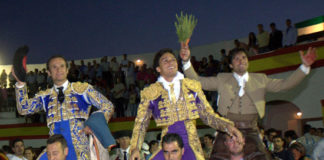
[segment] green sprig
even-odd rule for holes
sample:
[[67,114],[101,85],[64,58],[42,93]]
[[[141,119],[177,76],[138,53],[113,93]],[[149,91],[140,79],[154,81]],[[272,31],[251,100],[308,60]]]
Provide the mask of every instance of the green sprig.
[[191,36],[195,27],[197,24],[197,19],[192,15],[183,14],[183,12],[181,12],[179,17],[176,13],[176,17],[177,21],[175,22],[176,32],[178,36],[179,42],[186,42],[187,39],[190,39]]

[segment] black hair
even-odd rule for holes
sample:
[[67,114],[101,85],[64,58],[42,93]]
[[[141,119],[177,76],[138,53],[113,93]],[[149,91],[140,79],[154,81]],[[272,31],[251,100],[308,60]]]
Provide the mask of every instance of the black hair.
[[51,57],[50,57],[47,62],[46,65],[48,71],[49,69],[49,65],[50,61],[56,58],[62,58],[65,62],[66,68],[68,68],[68,64],[66,59],[61,55],[55,55]]
[[248,56],[245,49],[240,48],[236,48],[232,50],[231,50],[229,55],[230,63],[231,65],[232,63],[232,62],[235,56],[240,53],[244,53],[248,58]]
[[62,148],[63,149],[67,147],[67,143],[64,137],[62,136],[64,135],[59,134],[55,134],[50,137],[49,138],[47,141],[47,145],[52,144],[56,142],[59,142],[61,144]]
[[179,147],[181,148],[185,147],[184,146],[182,139],[178,134],[174,133],[169,133],[165,135],[162,139],[162,146],[165,142],[166,143],[168,144],[172,142],[177,142]]
[[293,130],[288,130],[284,133],[284,137],[287,138],[289,137],[294,140],[298,138],[298,137],[295,131]]
[[15,147],[15,145],[17,142],[21,142],[24,143],[24,141],[22,139],[18,138],[17,138],[13,140],[11,144],[12,144],[12,147]]
[[167,53],[169,53],[173,55],[175,57],[176,57],[174,53],[173,54],[173,50],[169,48],[164,48],[160,50],[155,54],[155,55],[153,63],[153,65],[154,71],[159,65],[159,61],[162,56]]
[[214,136],[213,136],[210,134],[205,134],[204,137],[207,137],[213,141],[214,140]]

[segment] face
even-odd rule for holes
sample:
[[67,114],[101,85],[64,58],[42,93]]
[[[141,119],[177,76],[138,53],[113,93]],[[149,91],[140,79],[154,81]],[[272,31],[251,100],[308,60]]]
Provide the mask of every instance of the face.
[[275,138],[273,142],[274,144],[274,148],[278,150],[281,150],[279,149],[283,148],[283,144],[284,144],[283,140],[280,138]]
[[119,140],[120,148],[125,149],[127,149],[129,147],[130,143],[130,137],[123,137],[119,138]]
[[15,154],[15,155],[19,156],[23,156],[24,152],[24,143],[20,141],[18,143],[17,141],[14,145],[13,150]]
[[25,150],[25,152],[24,156],[29,160],[33,160],[34,155],[32,151],[29,149],[27,150]]
[[160,75],[168,81],[172,81],[173,79],[176,75],[178,70],[178,66],[176,58],[170,53],[166,53],[160,58],[159,62],[159,66],[155,69],[160,73]]
[[208,137],[206,136],[202,139],[204,140],[204,144],[207,145],[212,145],[213,144],[211,139]]
[[243,148],[244,144],[242,144],[238,143],[228,136],[226,136],[226,141],[224,142],[226,146],[230,152],[230,153],[234,155],[238,155],[242,153],[243,152]]
[[184,152],[184,149],[179,147],[177,142],[173,142],[169,143],[163,143],[163,152],[165,160],[181,160],[182,156]]
[[293,148],[292,150],[291,148],[291,151],[293,154],[294,159],[297,160],[300,158],[302,157],[300,156],[302,156],[300,152]]
[[47,154],[48,160],[65,160],[67,155],[68,155],[68,149],[67,147],[63,149],[61,144],[60,142],[56,142],[52,144],[48,144],[46,150],[47,148]]
[[58,85],[62,85],[67,79],[68,70],[65,62],[64,59],[60,58],[53,58],[49,63],[49,70],[48,74],[52,79],[54,83],[54,84]]
[[276,132],[272,132],[270,133],[269,134],[269,139],[272,143],[273,140],[273,137],[277,135],[277,133]]
[[236,73],[240,75],[242,75],[247,72],[248,66],[248,59],[245,53],[243,52],[239,52],[241,53],[237,53],[233,59],[231,65],[230,63],[230,67],[234,70],[233,71]]

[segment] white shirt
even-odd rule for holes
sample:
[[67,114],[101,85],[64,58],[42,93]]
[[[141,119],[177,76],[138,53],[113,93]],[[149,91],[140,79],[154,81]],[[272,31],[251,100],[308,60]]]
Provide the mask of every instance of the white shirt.
[[173,78],[172,82],[169,82],[165,80],[162,76],[159,77],[157,81],[161,83],[162,83],[163,87],[168,91],[169,98],[171,102],[171,98],[170,93],[171,95],[170,88],[170,84],[174,83],[174,91],[176,99],[177,100],[179,98],[180,92],[181,87],[180,80],[184,79],[184,75],[182,73],[178,72],[177,72],[176,76]]
[[237,80],[238,84],[240,87],[239,93],[238,93],[240,97],[244,95],[245,92],[244,91],[245,84],[248,80],[249,79],[249,75],[248,72],[247,72],[241,76],[235,72],[233,72],[233,75],[236,80]]
[[20,158],[15,155],[14,155],[8,160],[28,160],[24,157]]
[[67,89],[69,82],[67,79],[63,84],[64,85],[58,86],[54,84],[55,91],[58,92],[58,89],[56,88],[63,87],[63,92]]

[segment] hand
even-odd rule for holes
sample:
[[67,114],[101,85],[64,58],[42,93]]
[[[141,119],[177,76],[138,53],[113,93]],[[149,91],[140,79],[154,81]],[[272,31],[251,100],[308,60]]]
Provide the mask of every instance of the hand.
[[140,158],[140,153],[138,149],[135,149],[131,151],[131,153],[130,160],[139,160]]
[[186,62],[190,60],[190,51],[189,46],[184,43],[185,42],[181,42],[181,45],[180,56],[182,60],[182,61]]
[[229,133],[233,140],[241,144],[244,144],[244,139],[242,134],[238,129],[233,126],[229,126],[228,129]]
[[304,54],[304,51],[299,51],[301,59],[304,65],[308,67],[312,65],[315,61],[317,57],[317,55],[316,48],[310,47],[309,47],[306,54]]
[[18,84],[18,86],[22,86],[25,85],[25,82],[20,81],[15,74],[13,67],[12,66],[11,71],[13,76],[17,82]]
[[84,129],[80,132],[83,132],[88,135],[89,134],[93,134],[92,129],[91,131],[90,127],[86,126],[87,127],[83,128]]

